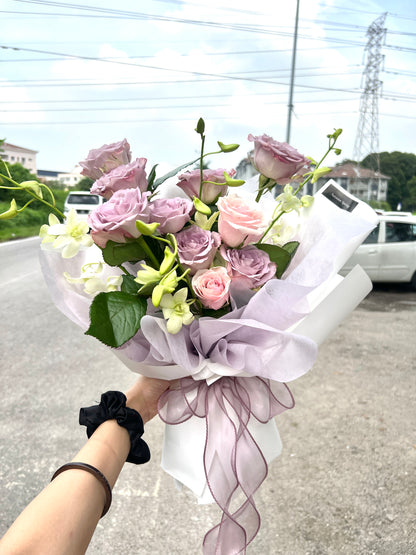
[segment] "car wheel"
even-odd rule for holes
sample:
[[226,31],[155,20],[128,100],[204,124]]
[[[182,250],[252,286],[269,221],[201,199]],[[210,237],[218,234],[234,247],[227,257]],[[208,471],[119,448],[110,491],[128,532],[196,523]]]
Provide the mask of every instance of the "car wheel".
[[410,283],[412,289],[416,291],[416,270],[412,277]]

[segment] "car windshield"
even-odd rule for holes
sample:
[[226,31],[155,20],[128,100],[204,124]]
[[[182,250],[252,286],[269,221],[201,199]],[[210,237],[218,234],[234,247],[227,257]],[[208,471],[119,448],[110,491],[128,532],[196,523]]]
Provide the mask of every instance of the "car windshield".
[[99,204],[99,196],[97,195],[84,194],[84,195],[80,194],[82,195],[69,195],[67,199],[67,203],[70,204]]

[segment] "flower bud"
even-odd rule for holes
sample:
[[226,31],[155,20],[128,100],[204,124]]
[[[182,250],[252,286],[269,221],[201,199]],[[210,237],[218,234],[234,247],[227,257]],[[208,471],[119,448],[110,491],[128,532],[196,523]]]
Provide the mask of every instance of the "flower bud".
[[20,187],[25,189],[29,189],[33,191],[38,197],[42,198],[42,192],[40,184],[36,181],[32,180],[33,181],[27,181],[20,183]]
[[11,219],[15,217],[18,213],[17,207],[15,199],[12,199],[10,204],[10,208],[6,211],[0,214],[0,219]]
[[143,235],[148,236],[153,236],[160,224],[155,222],[150,224],[145,223],[140,220],[136,220],[135,225],[136,225],[136,229]]
[[198,198],[197,197],[193,197],[193,203],[195,208],[197,212],[207,216],[211,216],[211,209],[203,202]]
[[222,152],[226,153],[231,152],[232,152],[238,149],[240,145],[238,144],[230,144],[226,145],[220,141],[216,141],[219,146]]

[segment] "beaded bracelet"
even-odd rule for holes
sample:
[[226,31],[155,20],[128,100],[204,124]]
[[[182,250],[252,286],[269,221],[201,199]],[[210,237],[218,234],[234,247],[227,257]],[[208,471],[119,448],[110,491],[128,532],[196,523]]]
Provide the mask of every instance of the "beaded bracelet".
[[112,499],[112,493],[111,488],[108,481],[104,475],[98,469],[91,465],[86,463],[80,462],[72,462],[63,465],[55,472],[51,479],[51,483],[58,475],[67,470],[76,469],[80,469],[90,473],[90,474],[94,475],[103,486],[106,494],[106,499],[101,518],[107,513],[111,505]]

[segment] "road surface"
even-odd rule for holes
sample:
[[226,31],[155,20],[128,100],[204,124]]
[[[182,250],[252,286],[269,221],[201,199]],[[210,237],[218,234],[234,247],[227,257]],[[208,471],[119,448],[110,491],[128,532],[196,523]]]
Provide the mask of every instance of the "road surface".
[[[298,405],[277,419],[284,446],[283,455],[270,465],[269,475],[255,499],[263,520],[260,532],[248,551],[248,555],[414,555],[416,551],[416,439],[415,434],[416,408],[416,295],[405,288],[380,287],[364,301],[321,348],[318,360],[312,372],[290,385]],[[92,338],[84,336],[78,328],[57,311],[49,299],[38,264],[38,238],[0,245],[1,367],[2,401],[0,415],[0,532],[4,532],[21,510],[47,483],[56,468],[70,459],[84,441],[86,431],[77,424],[79,407],[93,404],[104,390],[128,388],[134,377],[107,349]],[[215,506],[198,506],[190,492],[176,490],[174,483],[159,467],[163,425],[156,419],[147,425],[145,435],[152,452],[152,462],[143,466],[126,465],[115,488],[113,504],[108,515],[100,522],[88,551],[88,555],[199,555],[204,533],[218,521],[219,513]]]

